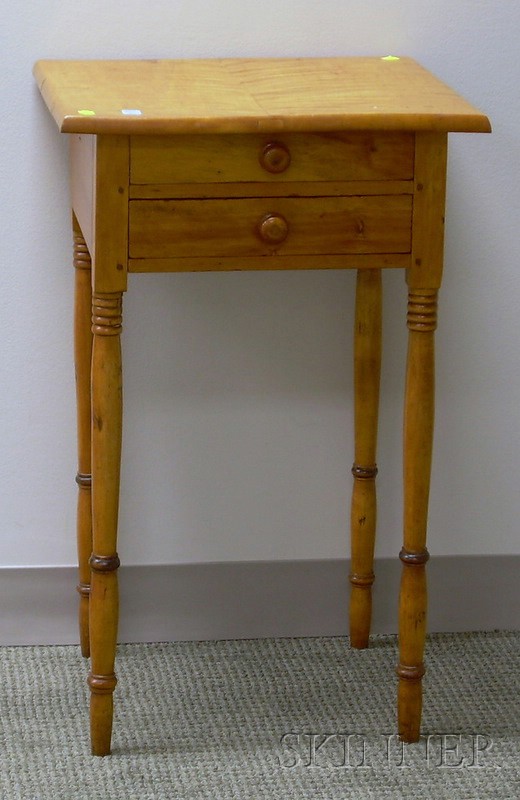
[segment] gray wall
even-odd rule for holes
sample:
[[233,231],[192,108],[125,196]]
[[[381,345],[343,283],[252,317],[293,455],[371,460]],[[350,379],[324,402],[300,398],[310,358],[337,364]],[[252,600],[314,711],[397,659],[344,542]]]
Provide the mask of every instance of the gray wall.
[[[6,567],[67,567],[75,563],[75,423],[72,357],[72,303],[66,138],[59,136],[30,75],[36,58],[367,55],[406,54],[415,58],[489,114],[495,131],[491,136],[454,134],[450,139],[445,280],[439,303],[437,417],[429,544],[433,556],[520,555],[518,470],[520,387],[518,229],[520,62],[517,55],[520,5],[512,0],[373,0],[369,4],[340,0],[267,0],[165,1],[61,2],[11,4],[0,31],[4,73],[1,84],[3,116],[0,155],[2,236],[0,240],[3,334],[1,341],[0,565]],[[346,272],[132,276],[125,302],[124,330],[125,392],[124,458],[119,552],[124,565],[341,559],[346,555],[352,436],[351,338],[354,274]],[[385,342],[379,463],[379,558],[396,557],[401,539],[401,414],[405,350],[405,287],[401,274],[385,275]]]

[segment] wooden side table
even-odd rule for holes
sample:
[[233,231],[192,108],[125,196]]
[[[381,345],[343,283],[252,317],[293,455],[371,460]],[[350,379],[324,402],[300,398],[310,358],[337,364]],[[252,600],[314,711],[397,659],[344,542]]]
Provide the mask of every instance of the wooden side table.
[[370,627],[376,506],[376,446],[381,338],[381,269],[400,268],[407,272],[409,341],[404,424],[404,535],[399,624],[399,733],[407,743],[419,739],[426,614],[426,531],[434,408],[434,334],[442,267],[447,131],[490,132],[489,119],[416,63],[408,58],[376,58],[138,61],[39,61],[33,70],[44,100],[62,132],[70,134],[74,254],[76,271],[75,338],[79,451],[78,541],[81,645],[84,656],[91,655],[91,733],[93,754],[110,753],[118,608],[116,547],[122,419],[121,349],[122,297],[129,273],[240,269],[356,268],[357,272],[355,336],[355,455],[353,471],[350,633],[353,647],[367,647]]

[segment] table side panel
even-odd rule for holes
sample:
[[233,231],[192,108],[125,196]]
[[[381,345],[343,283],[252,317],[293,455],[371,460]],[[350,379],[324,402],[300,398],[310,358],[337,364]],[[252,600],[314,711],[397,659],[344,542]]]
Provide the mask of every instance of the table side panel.
[[95,181],[96,159],[96,137],[92,135],[80,134],[71,136],[69,144],[70,150],[70,170],[71,202],[73,210],[90,253],[94,254],[95,242]]

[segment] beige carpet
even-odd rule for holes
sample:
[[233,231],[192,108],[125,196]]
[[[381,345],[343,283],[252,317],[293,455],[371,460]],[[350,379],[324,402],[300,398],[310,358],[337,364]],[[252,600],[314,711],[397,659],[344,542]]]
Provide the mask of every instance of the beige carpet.
[[330,800],[432,797],[436,800],[519,800],[520,788],[520,632],[493,632],[432,635],[428,641],[422,740],[416,745],[403,747],[395,737],[396,639],[391,636],[375,636],[368,651],[352,651],[345,638],[277,639],[176,643],[120,646],[118,653],[118,684],[112,756],[102,759],[90,756],[88,739],[86,665],[75,646],[0,648],[1,700],[0,735],[0,799],[5,800],[118,800],[193,799]]

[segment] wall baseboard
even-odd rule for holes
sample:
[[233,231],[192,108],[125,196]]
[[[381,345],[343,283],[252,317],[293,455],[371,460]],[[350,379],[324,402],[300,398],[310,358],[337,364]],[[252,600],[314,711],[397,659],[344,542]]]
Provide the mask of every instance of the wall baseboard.
[[[122,566],[119,572],[121,596],[119,642],[137,642],[270,637],[345,636],[348,631],[348,559],[260,562],[224,562],[169,565]],[[520,629],[520,556],[432,557],[427,569],[429,588],[429,631],[458,631],[504,629]],[[71,567],[31,568],[0,568],[0,645],[69,644],[78,643],[77,622],[76,570]],[[373,608],[373,633],[393,633],[397,632],[397,604],[401,569],[398,559],[380,559],[376,561]]]

